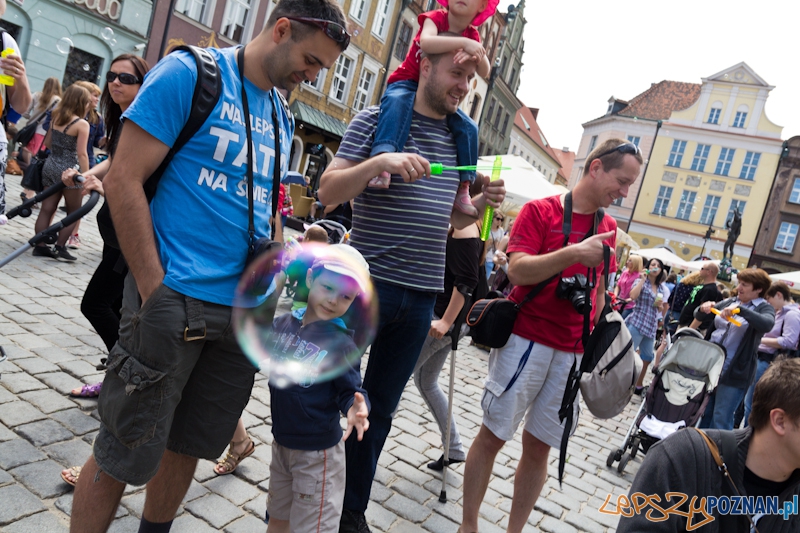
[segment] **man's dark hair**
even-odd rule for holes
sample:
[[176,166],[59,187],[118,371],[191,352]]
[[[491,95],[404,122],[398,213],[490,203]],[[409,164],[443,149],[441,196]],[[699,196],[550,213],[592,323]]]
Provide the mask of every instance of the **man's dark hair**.
[[800,397],[797,393],[797,385],[800,380],[800,358],[788,358],[781,356],[769,366],[756,385],[753,398],[752,408],[748,422],[755,432],[767,427],[770,423],[770,414],[773,409],[780,408],[793,423],[797,424],[800,419]]
[[[280,0],[271,13],[266,24],[266,28],[272,28],[280,18],[289,17],[315,18],[340,24],[343,28],[347,28],[347,19],[339,3],[335,0]],[[296,42],[303,40],[316,31],[322,31],[317,26],[292,20],[291,25],[292,30],[291,39]],[[341,47],[341,43],[337,43]]]

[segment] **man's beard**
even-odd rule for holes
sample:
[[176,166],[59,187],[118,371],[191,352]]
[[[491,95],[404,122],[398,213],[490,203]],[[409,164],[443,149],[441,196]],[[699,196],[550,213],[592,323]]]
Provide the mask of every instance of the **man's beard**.
[[428,106],[432,111],[440,115],[447,115],[455,113],[457,111],[451,111],[447,104],[447,96],[446,92],[442,90],[436,75],[436,69],[433,68],[424,89],[423,95]]

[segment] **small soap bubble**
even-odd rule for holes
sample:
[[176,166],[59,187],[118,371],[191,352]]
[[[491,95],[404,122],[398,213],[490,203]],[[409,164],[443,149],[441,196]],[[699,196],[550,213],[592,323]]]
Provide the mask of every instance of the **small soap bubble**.
[[104,40],[109,40],[113,38],[114,37],[114,33],[113,29],[109,27],[106,27],[101,30],[100,35]]
[[90,70],[90,66],[88,64],[84,64],[82,67],[83,70],[87,72]]
[[66,55],[70,53],[74,45],[72,41],[67,37],[63,37],[57,42],[56,47],[59,52]]
[[[329,245],[307,242],[287,250],[280,249],[263,254],[247,268],[237,287],[233,319],[238,341],[251,363],[269,376],[271,386],[281,388],[297,385],[307,387],[315,383],[331,380],[358,366],[361,357],[374,338],[377,326],[377,301],[365,261],[357,251],[348,245]],[[283,290],[284,284],[293,296],[293,311],[275,318],[275,298],[267,296]]]
[[109,46],[114,47],[117,43],[117,42],[116,38],[113,38],[108,41]]
[[33,45],[37,47],[40,46],[40,41],[37,39],[33,41]]
[[39,9],[37,9],[35,13],[37,17],[42,15],[42,11]]

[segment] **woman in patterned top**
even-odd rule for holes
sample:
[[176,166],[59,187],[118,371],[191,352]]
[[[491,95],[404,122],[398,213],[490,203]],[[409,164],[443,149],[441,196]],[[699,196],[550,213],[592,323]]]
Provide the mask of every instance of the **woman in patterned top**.
[[642,371],[638,379],[635,391],[637,395],[641,395],[643,388],[643,380],[648,367],[654,356],[654,346],[658,322],[658,318],[668,309],[667,296],[667,289],[664,283],[667,275],[663,263],[658,259],[652,259],[649,263],[649,267],[641,272],[639,280],[635,281],[630,292],[630,299],[636,302],[633,312],[627,317],[626,322],[631,334],[635,348],[639,350],[643,365]]

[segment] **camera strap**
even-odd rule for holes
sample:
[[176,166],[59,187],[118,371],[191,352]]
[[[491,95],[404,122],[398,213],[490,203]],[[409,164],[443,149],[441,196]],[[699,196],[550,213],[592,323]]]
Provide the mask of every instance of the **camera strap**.
[[[247,149],[246,172],[248,195],[248,229],[249,239],[248,248],[250,257],[254,254],[256,244],[254,220],[254,199],[253,148],[253,144],[249,108],[245,86],[244,69],[244,46],[240,46],[237,54],[238,68],[241,85],[241,94],[246,132]],[[275,233],[275,218],[277,210],[278,196],[280,184],[280,129],[277,114],[277,102],[273,93],[272,98],[272,116],[274,132],[274,149],[275,155],[273,165],[272,210],[271,237],[274,241]]]

